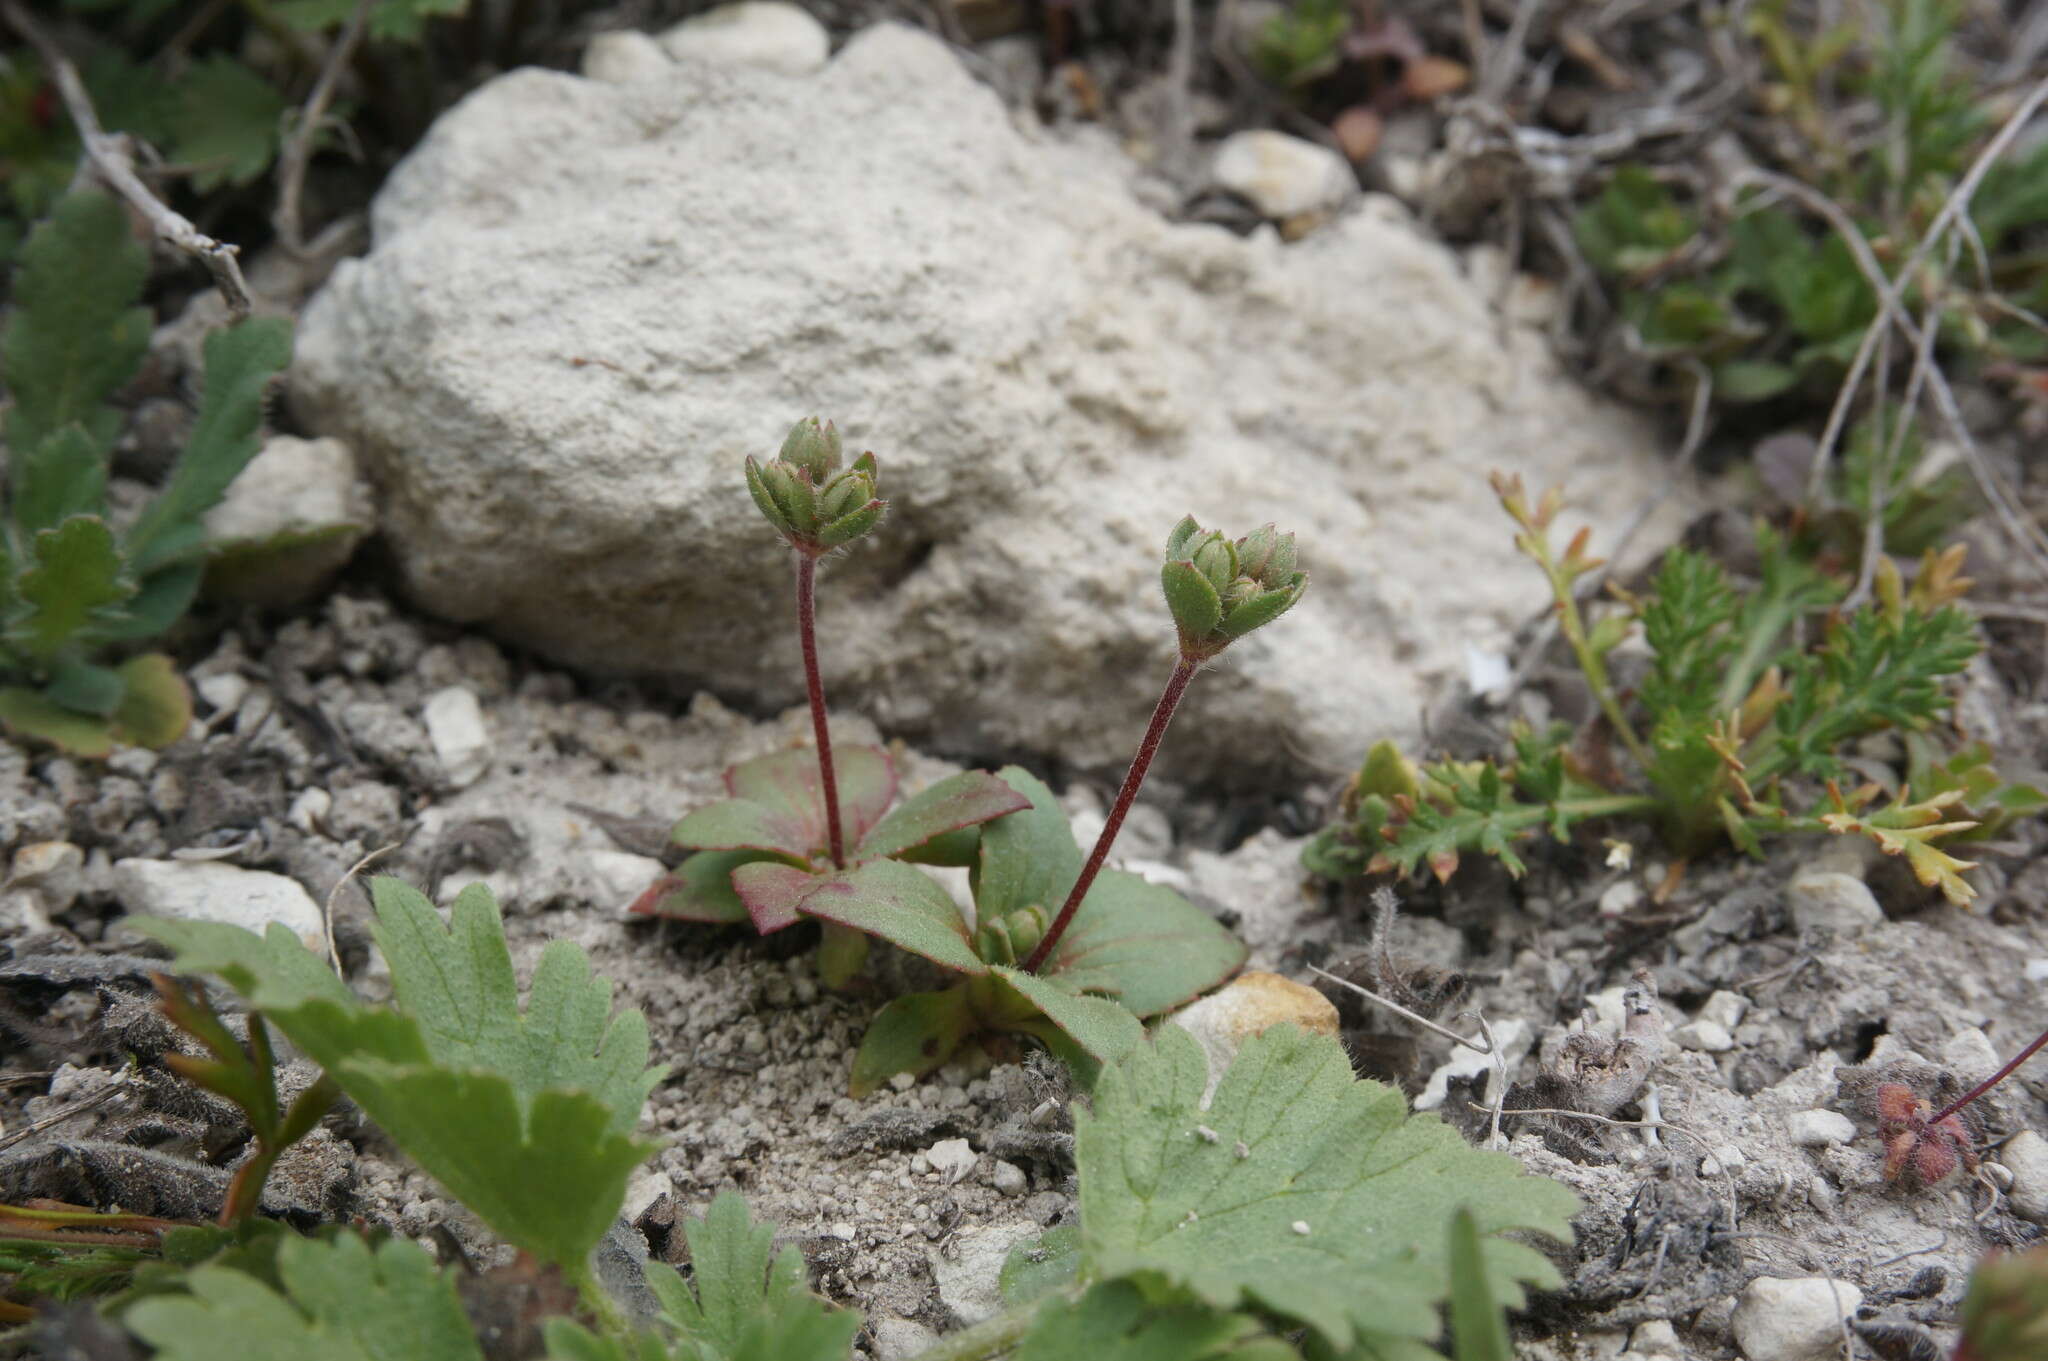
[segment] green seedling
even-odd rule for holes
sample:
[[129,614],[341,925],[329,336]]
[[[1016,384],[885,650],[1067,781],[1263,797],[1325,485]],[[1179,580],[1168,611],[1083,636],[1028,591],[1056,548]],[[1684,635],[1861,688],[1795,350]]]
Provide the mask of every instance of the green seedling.
[[[1306,589],[1291,537],[1268,526],[1235,542],[1186,518],[1168,535],[1161,580],[1178,635],[1178,658],[1093,850],[1083,858],[1049,790],[1020,768],[953,775],[894,808],[896,777],[887,753],[865,746],[833,753],[814,641],[816,562],[874,528],[885,507],[875,496],[876,462],[868,453],[842,472],[837,431],[812,419],[795,427],[777,460],[746,465],[754,501],[797,556],[797,616],[816,746],[744,762],[725,773],[729,798],[685,816],[672,838],[697,852],[642,896],[633,911],[720,923],[748,921],[764,935],[812,918],[824,924],[820,966],[828,982],[842,982],[861,966],[870,937],[880,938],[966,977],[949,989],[897,998],[879,1013],[855,1061],[851,1088],[858,1094],[899,1073],[928,1073],[985,1032],[1012,1032],[1041,1038],[1085,1072],[1128,1051],[1140,1033],[1137,1021],[1186,1002],[1229,976],[1243,962],[1244,948],[1179,894],[1103,867],[1178,705],[1197,671],[1236,639],[1285,613]],[[967,866],[976,907],[972,922],[916,863]]]
[[276,1064],[268,1027],[259,1012],[248,1014],[246,1043],[236,1039],[219,1017],[198,985],[159,973],[151,976],[165,1017],[207,1050],[209,1058],[175,1053],[165,1055],[165,1065],[184,1079],[231,1102],[243,1112],[251,1130],[252,1147],[229,1184],[218,1221],[223,1228],[233,1226],[256,1212],[265,1182],[281,1153],[312,1130],[341,1094],[332,1078],[323,1073],[286,1105],[281,1102],[276,1083]]
[[[1764,837],[1803,831],[1861,835],[1907,861],[1919,879],[1961,906],[1975,895],[1961,873],[1972,867],[1941,847],[1984,821],[2041,807],[2041,791],[2001,781],[1974,747],[1940,763],[1924,753],[1915,768],[1924,779],[1879,808],[1875,784],[1842,790],[1844,747],[1874,732],[1926,736],[1951,707],[1942,682],[1963,670],[1978,649],[1971,620],[1952,605],[1966,590],[1961,549],[1926,556],[1909,590],[1888,557],[1880,562],[1873,604],[1828,615],[1812,646],[1793,643],[1795,625],[1837,600],[1840,587],[1792,554],[1769,530],[1760,531],[1761,580],[1754,590],[1740,593],[1716,563],[1682,548],[1667,554],[1648,595],[1595,619],[1574,593],[1575,582],[1600,564],[1586,555],[1583,532],[1559,555],[1548,538],[1562,501],[1554,491],[1530,506],[1517,478],[1496,478],[1495,487],[1519,530],[1516,545],[1545,571],[1562,630],[1598,707],[1605,732],[1621,745],[1632,771],[1608,757],[1579,755],[1566,728],[1516,732],[1511,759],[1413,765],[1387,742],[1373,748],[1347,792],[1341,821],[1314,839],[1303,858],[1325,876],[1427,868],[1444,880],[1470,851],[1492,856],[1517,876],[1526,868],[1514,846],[1539,832],[1564,840],[1582,822],[1628,816],[1648,819],[1681,862],[1723,842],[1757,854]],[[1607,657],[1639,626],[1652,659],[1636,695],[1620,694],[1607,669]]]
[[163,635],[185,612],[200,586],[205,548],[203,517],[257,452],[266,394],[290,357],[291,327],[283,320],[258,317],[217,332],[205,341],[205,390],[192,434],[165,487],[137,518],[117,531],[107,503],[108,461],[121,421],[107,400],[138,371],[148,343],[151,314],[137,303],[147,272],[147,253],[130,236],[125,211],[103,195],[81,192],[64,200],[26,243],[15,278],[15,306],[0,346],[0,372],[12,401],[3,426],[10,464],[7,498],[0,520],[0,727],[83,756],[105,756],[118,741],[161,748],[181,735],[190,717],[190,698],[168,655],[148,652],[116,660],[120,651]]

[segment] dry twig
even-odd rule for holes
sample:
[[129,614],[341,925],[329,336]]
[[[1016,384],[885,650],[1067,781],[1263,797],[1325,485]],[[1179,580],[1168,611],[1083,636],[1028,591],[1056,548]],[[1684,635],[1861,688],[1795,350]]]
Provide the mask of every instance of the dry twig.
[[306,255],[300,207],[304,181],[315,140],[341,76],[365,32],[373,0],[357,0],[349,20],[328,51],[317,80],[281,150],[277,165],[279,198],[271,223],[285,249],[298,256]]
[[252,302],[237,259],[239,248],[206,235],[155,196],[135,172],[130,138],[105,132],[75,67],[16,0],[0,0],[0,14],[37,52],[57,87],[79,134],[87,159],[101,179],[149,222],[159,239],[205,264],[232,315],[238,319],[249,316]]

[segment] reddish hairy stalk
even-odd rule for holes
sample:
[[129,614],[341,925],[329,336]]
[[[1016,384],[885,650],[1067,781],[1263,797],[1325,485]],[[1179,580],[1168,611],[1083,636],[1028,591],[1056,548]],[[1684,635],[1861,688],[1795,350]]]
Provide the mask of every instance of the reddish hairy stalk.
[[798,621],[808,700],[818,752],[832,863],[835,868],[844,868],[845,864],[835,767],[833,761],[815,637],[815,597],[816,557],[799,551],[797,569],[797,601]]
[[2044,1046],[2048,1044],[2048,1030],[2044,1032],[1990,1077],[1932,1117],[1927,1123],[1931,1127],[1957,1112],[2001,1082]]
[[1199,664],[1182,654],[1156,706],[1146,732],[1097,841],[1061,910],[1024,966],[1025,972],[1036,973],[1052,952],[1098,874],[1138,792],[1175,711]]

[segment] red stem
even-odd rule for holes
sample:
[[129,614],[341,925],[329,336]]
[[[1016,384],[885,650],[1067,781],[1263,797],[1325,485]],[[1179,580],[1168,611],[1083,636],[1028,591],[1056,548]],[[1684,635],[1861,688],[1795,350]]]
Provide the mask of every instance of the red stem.
[[1989,1078],[1946,1107],[1927,1122],[1931,1126],[1938,1124],[1993,1088],[2018,1068],[2035,1053],[2048,1043],[2048,1030],[2044,1032]]
[[845,862],[837,787],[815,638],[815,592],[816,558],[799,552],[797,571],[797,598],[798,620],[808,699],[818,753],[832,862],[835,868],[844,868]]
[[1100,834],[1089,857],[1059,913],[1024,966],[1025,972],[1036,973],[1056,946],[1103,865],[1142,784],[1173,715],[1199,664],[1182,654],[1156,706],[1146,732]]

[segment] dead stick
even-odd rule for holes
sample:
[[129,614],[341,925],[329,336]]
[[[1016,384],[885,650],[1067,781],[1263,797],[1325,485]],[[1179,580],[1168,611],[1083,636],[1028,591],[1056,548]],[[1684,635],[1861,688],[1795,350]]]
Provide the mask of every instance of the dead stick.
[[75,67],[15,0],[0,0],[0,14],[38,53],[52,78],[80,135],[85,154],[101,178],[149,222],[158,238],[204,263],[234,318],[241,319],[251,314],[251,299],[237,260],[239,248],[207,236],[156,197],[135,172],[127,138],[105,132]]
[[305,176],[312,154],[313,143],[339,82],[339,78],[363,36],[372,7],[371,0],[357,0],[348,22],[328,52],[316,82],[278,159],[279,200],[271,223],[285,249],[302,258],[306,253],[301,215],[301,200]]

